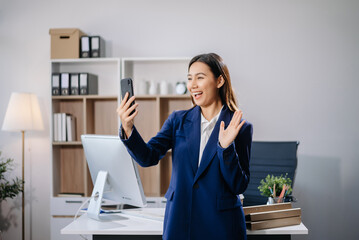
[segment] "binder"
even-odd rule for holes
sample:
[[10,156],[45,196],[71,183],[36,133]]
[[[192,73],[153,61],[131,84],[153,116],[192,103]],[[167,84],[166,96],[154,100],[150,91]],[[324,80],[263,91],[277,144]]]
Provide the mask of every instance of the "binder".
[[91,41],[90,45],[91,49],[91,57],[94,58],[104,57],[105,55],[105,43],[103,39],[99,36],[91,36]]
[[90,51],[91,47],[90,38],[89,36],[83,36],[82,35],[81,40],[80,57],[83,58],[89,58],[90,56]]
[[61,73],[61,95],[70,95],[70,84],[69,73]]
[[57,134],[57,141],[64,141],[62,140],[62,136],[61,125],[62,127],[61,120],[61,113],[55,113],[56,119],[56,129],[55,129],[57,133],[56,136]]
[[79,95],[79,74],[77,73],[71,73],[70,76],[70,87],[71,95]]
[[54,113],[53,116],[53,137],[55,138],[52,140],[56,142],[59,141],[58,132],[58,119],[57,114],[59,113]]
[[52,76],[52,95],[54,96],[61,95],[60,87],[61,85],[61,75],[58,73],[53,73]]
[[60,113],[61,121],[61,141],[67,141],[67,136],[66,132],[67,134],[66,123],[66,113]]
[[71,115],[67,115],[66,118],[66,123],[67,137],[67,141],[72,142],[72,141],[76,141],[76,138],[75,117]]
[[98,94],[98,80],[97,75],[86,73],[80,73],[80,95]]

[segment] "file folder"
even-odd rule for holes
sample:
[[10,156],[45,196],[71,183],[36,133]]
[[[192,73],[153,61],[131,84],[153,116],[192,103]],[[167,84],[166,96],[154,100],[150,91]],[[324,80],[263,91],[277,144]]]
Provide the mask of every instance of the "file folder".
[[81,39],[80,57],[83,58],[89,58],[90,56],[90,51],[91,47],[90,42],[90,37],[88,36],[82,36]]
[[61,123],[61,136],[60,134],[61,138],[60,141],[64,141],[63,142],[67,141],[67,135],[66,122],[66,118],[67,114],[65,113],[60,113]]
[[53,116],[53,137],[55,138],[52,140],[56,142],[59,141],[58,130],[58,119],[57,114],[59,113],[54,113]]
[[61,75],[58,73],[53,73],[52,76],[52,94],[53,96],[60,95],[61,95],[60,87],[61,85]]
[[80,95],[97,94],[98,94],[98,80],[97,75],[86,73],[80,73]]
[[103,38],[102,38],[99,36],[91,36],[91,41],[90,45],[91,49],[91,57],[95,58],[104,57],[105,55],[105,44]]
[[71,74],[70,75],[70,83],[71,95],[79,95],[80,91],[79,90],[79,74],[77,73],[73,73]]
[[76,141],[76,132],[75,125],[76,127],[75,121],[75,117],[69,114],[70,115],[66,115],[66,125],[67,137],[67,141],[72,142],[72,141]]
[[71,74],[67,73],[61,73],[61,95],[70,95],[70,82],[69,75]]

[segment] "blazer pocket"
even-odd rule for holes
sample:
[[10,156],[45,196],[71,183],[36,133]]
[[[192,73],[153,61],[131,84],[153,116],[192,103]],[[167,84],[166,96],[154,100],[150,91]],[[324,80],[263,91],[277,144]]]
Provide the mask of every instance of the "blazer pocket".
[[167,200],[168,201],[172,201],[174,195],[174,191],[172,187],[169,187],[165,195],[164,196]]
[[219,196],[221,197],[217,197],[217,209],[220,210],[227,210],[236,208],[241,206],[241,204],[240,199],[236,196]]

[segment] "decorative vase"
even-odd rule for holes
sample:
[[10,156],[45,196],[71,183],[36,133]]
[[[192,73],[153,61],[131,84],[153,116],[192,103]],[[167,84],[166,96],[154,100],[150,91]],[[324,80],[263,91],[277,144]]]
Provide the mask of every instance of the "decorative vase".
[[144,95],[148,94],[149,82],[145,80],[141,80],[139,84],[138,94],[140,95]]
[[160,86],[160,91],[161,95],[165,95],[168,94],[168,85],[167,81],[161,81]]
[[151,95],[156,95],[157,93],[157,83],[153,81],[150,82],[149,93]]

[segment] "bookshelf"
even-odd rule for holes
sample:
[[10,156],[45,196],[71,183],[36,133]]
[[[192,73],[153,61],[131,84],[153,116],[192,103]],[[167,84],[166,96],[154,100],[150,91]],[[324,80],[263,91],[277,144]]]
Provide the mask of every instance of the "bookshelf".
[[[85,95],[51,96],[50,126],[52,130],[54,122],[53,114],[59,112],[68,113],[76,117],[76,137],[74,142],[55,142],[53,131],[51,131],[51,165],[52,173],[51,196],[51,239],[63,239],[64,236],[59,235],[58,228],[68,223],[82,204],[91,194],[93,186],[81,142],[80,135],[85,134],[117,135],[120,124],[116,110],[120,100],[120,78],[131,77],[134,81],[136,100],[139,104],[139,113],[134,123],[146,142],[158,132],[166,119],[174,110],[187,109],[193,106],[189,95],[175,95],[173,90],[177,81],[185,82],[189,58],[99,58],[97,59],[56,59],[50,61],[51,74],[64,72],[77,73],[86,72],[98,75],[99,95]],[[163,206],[162,198],[168,187],[172,170],[171,161],[171,152],[170,150],[157,166],[146,168],[139,167],[140,174],[146,197],[151,201],[150,206]],[[165,95],[158,94],[136,94],[138,85],[141,80],[152,81],[167,81],[172,90]]]
[[82,134],[103,134],[116,135],[118,131],[118,120],[116,112],[118,101],[120,70],[120,58],[99,58],[97,59],[59,59],[51,60],[51,74],[64,72],[77,73],[86,72],[98,75],[99,95],[85,95],[51,96],[52,106],[51,113],[51,126],[53,126],[53,114],[60,112],[71,114],[76,118],[76,137],[75,141],[69,142],[58,142],[53,141],[55,132],[51,131],[52,147],[52,197],[56,197],[60,194],[73,194],[75,197],[81,195],[85,197],[90,196],[93,187],[80,139]]

